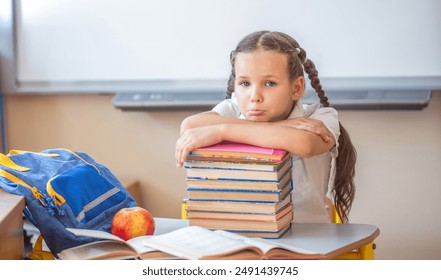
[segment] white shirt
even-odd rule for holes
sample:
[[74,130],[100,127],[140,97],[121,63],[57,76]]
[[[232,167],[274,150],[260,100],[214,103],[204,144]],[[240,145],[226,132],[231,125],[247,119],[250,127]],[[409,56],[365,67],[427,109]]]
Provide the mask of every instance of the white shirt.
[[[326,107],[322,107],[320,103],[316,103],[311,105],[303,105],[299,99],[288,118],[307,117],[322,121],[334,136],[336,141],[336,146],[328,152],[320,155],[308,158],[300,158],[292,153],[293,163],[292,171],[293,185],[293,191],[292,195],[294,207],[294,222],[331,222],[326,203],[326,197],[332,189],[334,183],[336,158],[338,155],[338,139],[340,134],[338,118],[338,113],[334,108]],[[246,119],[241,113],[233,92],[231,99],[227,99],[218,104],[211,110],[222,116],[228,117]]]

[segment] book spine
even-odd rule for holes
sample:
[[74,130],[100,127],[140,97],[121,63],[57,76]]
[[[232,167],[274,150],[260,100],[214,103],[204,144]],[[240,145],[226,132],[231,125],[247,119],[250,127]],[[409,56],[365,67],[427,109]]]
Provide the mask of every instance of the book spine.
[[267,194],[274,194],[278,195],[281,194],[283,189],[277,190],[250,190],[252,189],[247,190],[237,189],[217,189],[201,188],[197,188],[187,187],[187,191],[194,191],[212,193],[216,193],[220,192],[225,193],[248,193]]

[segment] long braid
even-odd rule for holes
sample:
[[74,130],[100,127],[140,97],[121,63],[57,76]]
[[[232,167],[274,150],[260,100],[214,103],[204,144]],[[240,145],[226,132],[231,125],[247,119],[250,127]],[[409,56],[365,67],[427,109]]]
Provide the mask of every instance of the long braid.
[[336,170],[337,170],[334,183],[333,194],[334,202],[339,216],[343,222],[348,222],[348,215],[351,209],[353,200],[355,196],[355,184],[354,180],[355,174],[355,166],[357,155],[356,150],[353,145],[348,133],[344,127],[339,123],[340,127],[340,131],[338,152],[338,156],[336,160]]
[[[340,133],[338,141],[339,145],[338,150],[338,156],[336,160],[336,174],[334,183],[334,187],[332,191],[335,206],[340,219],[344,222],[348,222],[348,215],[351,209],[353,200],[355,196],[355,185],[354,180],[355,174],[356,152],[348,133],[339,121]],[[311,85],[315,90],[320,100],[321,104],[325,107],[329,107],[330,105],[324,91],[321,86],[317,71],[314,64],[311,60],[306,58],[306,52],[300,48],[299,57],[303,63],[304,69],[311,81]]]
[[311,81],[311,85],[315,90],[320,100],[321,104],[325,107],[329,107],[328,97],[326,96],[324,91],[321,85],[320,81],[318,77],[318,72],[315,67],[314,63],[310,60],[309,59],[304,63],[305,71],[308,75],[308,77]]

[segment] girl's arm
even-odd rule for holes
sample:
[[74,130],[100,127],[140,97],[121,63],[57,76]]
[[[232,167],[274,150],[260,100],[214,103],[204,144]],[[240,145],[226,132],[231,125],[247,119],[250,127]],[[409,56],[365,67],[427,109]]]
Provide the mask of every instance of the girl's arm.
[[213,111],[207,111],[201,113],[190,116],[182,121],[180,131],[181,135],[187,130],[193,128],[211,125],[218,124],[251,124],[252,122],[247,120],[235,118],[224,117]]
[[[204,112],[187,117],[181,124],[180,132],[181,136],[187,129],[217,124],[255,124],[257,123],[248,120],[235,118],[231,118],[222,116],[215,112],[211,111]],[[283,121],[274,122],[273,124],[289,126],[302,130],[311,132],[315,134],[320,136],[325,142],[331,142],[332,135],[325,125],[321,121],[310,118],[304,117],[298,117],[300,118],[281,120]]]
[[316,120],[305,118],[291,119],[278,122],[254,122],[240,119],[223,117],[214,112],[206,112],[186,118],[181,125],[181,135],[176,144],[176,163],[178,167],[182,166],[189,153],[196,148],[212,145],[225,140],[272,148],[284,149],[301,157],[308,157],[320,154],[330,150],[335,144],[335,139],[323,123]]

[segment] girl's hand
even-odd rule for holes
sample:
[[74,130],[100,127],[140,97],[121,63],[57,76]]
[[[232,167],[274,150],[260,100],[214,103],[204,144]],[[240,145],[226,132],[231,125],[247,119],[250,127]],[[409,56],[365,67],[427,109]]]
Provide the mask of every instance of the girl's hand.
[[176,167],[182,167],[184,162],[187,158],[188,154],[193,150],[202,147],[213,145],[218,143],[222,141],[221,125],[210,125],[208,126],[198,127],[185,130],[177,141],[176,144],[175,158],[176,158]]
[[301,130],[307,131],[315,134],[319,136],[323,139],[323,141],[327,143],[332,142],[334,138],[332,134],[322,121],[310,118],[304,117],[298,117],[300,118],[289,119],[283,120],[278,122],[278,124],[292,127]]

